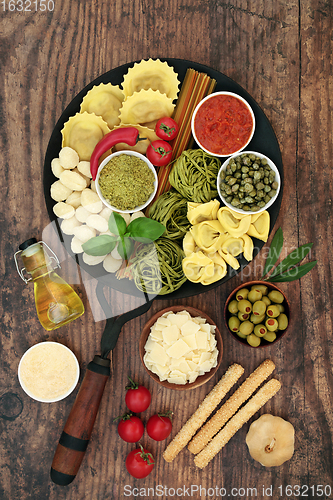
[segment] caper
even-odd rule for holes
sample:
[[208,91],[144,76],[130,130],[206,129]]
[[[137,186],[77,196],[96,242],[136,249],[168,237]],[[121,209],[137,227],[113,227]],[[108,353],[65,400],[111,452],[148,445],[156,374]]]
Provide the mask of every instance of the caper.
[[235,177],[231,177],[228,182],[229,186],[233,186],[237,181],[237,179]]
[[277,319],[278,323],[278,326],[279,330],[285,330],[287,328],[288,324],[288,318],[285,313],[281,313],[278,317]]
[[238,304],[237,300],[233,300],[229,303],[228,307],[228,311],[232,314],[237,314],[238,312]]
[[272,184],[272,189],[277,190],[278,188],[278,182],[276,181],[275,180]]

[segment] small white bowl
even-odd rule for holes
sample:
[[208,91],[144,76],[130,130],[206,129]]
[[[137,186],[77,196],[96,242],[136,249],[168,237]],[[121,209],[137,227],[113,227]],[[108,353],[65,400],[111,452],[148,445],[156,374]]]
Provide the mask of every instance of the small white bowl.
[[[76,387],[79,379],[80,371],[78,360],[74,354],[69,348],[62,344],[57,342],[46,341],[36,344],[28,349],[21,358],[18,368],[18,378],[21,386],[28,396],[37,401],[48,403],[59,401],[67,397]],[[57,379],[59,380],[59,388],[56,387]],[[64,377],[67,370],[68,381]],[[58,362],[63,355],[63,362]],[[52,364],[56,360],[56,365]]]
[[[193,136],[198,146],[202,149],[207,153],[213,156],[223,157],[227,157],[238,153],[244,149],[248,145],[252,138],[255,130],[255,116],[253,111],[251,107],[245,99],[237,94],[231,92],[225,91],[221,91],[210,94],[200,101],[196,107],[193,113],[191,121],[191,127]],[[211,151],[204,147],[198,138],[196,134],[195,127],[195,122],[196,116],[199,110],[204,103],[208,100],[213,99],[220,95],[227,96],[231,96],[245,104],[251,115],[253,124],[251,133],[246,143],[243,144],[242,147],[235,151],[231,151],[227,154],[221,154]]]
[[[156,171],[154,167],[150,161],[143,155],[135,151],[127,150],[123,150],[114,153],[105,158],[100,165],[97,173],[95,185],[97,193],[103,203],[104,204],[113,211],[121,213],[132,213],[140,211],[147,207],[153,199],[157,191],[158,183],[158,179]],[[155,178],[154,185],[154,190],[153,192],[145,203],[132,209],[128,210],[122,210],[112,205],[107,201],[106,201],[101,192],[99,184],[99,180],[100,174],[104,166],[113,158],[124,154],[130,156],[135,156],[140,159],[144,161],[153,173]]]
[[[218,193],[224,204],[229,208],[235,212],[242,214],[257,214],[262,212],[268,209],[274,202],[278,197],[281,185],[281,180],[279,172],[276,166],[270,158],[261,153],[253,151],[243,151],[229,157],[222,165],[218,173],[217,180],[217,187]],[[266,159],[269,166],[275,173],[275,179],[278,183],[278,188],[277,188],[275,196],[271,198],[269,202],[263,207],[259,210],[255,211],[247,211],[234,206],[227,202],[221,193],[220,185],[221,181],[221,174],[223,170],[226,170],[227,166],[232,158],[243,155],[244,154],[253,154],[262,159]]]

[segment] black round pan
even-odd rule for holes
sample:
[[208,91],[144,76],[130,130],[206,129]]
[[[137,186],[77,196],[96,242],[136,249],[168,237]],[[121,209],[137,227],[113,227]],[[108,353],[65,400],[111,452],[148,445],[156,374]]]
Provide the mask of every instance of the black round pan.
[[[238,94],[248,101],[254,112],[256,121],[256,127],[254,135],[246,149],[257,151],[266,155],[273,161],[279,170],[281,178],[281,187],[279,195],[276,201],[268,210],[270,214],[272,229],[276,221],[282,200],[283,176],[283,169],[281,153],[275,133],[269,121],[263,111],[254,99],[238,84],[227,76],[204,65],[182,59],[161,59],[174,68],[179,80],[183,81],[187,69],[192,68],[197,71],[206,73],[217,82],[215,91],[230,91]],[[121,85],[124,75],[134,65],[134,61],[111,70],[98,77],[78,93],[64,111],[58,121],[52,133],[46,153],[44,167],[44,192],[48,213],[51,221],[56,220],[56,216],[53,212],[54,201],[50,198],[50,186],[56,179],[51,170],[51,160],[59,155],[62,140],[61,131],[66,121],[80,110],[80,105],[84,96],[93,86],[110,82],[114,85]],[[80,258],[80,264],[88,274],[116,290],[133,295],[141,295],[132,282],[126,279],[118,280],[114,274],[106,274],[101,263],[97,266],[87,266]],[[241,255],[239,258],[240,268],[236,271],[228,266],[228,273],[222,280],[207,286],[186,282],[177,290],[167,296],[169,299],[184,298],[208,291],[224,283],[241,271],[248,263]],[[264,242],[254,239],[254,257],[256,256],[264,244]],[[71,255],[70,246],[71,237],[63,235],[64,241],[67,250]],[[157,296],[158,299],[166,296]]]

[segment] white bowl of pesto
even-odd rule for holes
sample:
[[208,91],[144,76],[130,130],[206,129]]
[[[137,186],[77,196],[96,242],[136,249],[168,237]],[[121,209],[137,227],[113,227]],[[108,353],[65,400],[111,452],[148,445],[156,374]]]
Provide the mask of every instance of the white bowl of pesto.
[[158,179],[156,171],[151,162],[143,155],[135,151],[125,150],[113,153],[104,159],[100,165],[97,173],[95,185],[97,193],[103,203],[112,210],[121,213],[131,213],[143,210],[153,199],[157,191],[158,183]]

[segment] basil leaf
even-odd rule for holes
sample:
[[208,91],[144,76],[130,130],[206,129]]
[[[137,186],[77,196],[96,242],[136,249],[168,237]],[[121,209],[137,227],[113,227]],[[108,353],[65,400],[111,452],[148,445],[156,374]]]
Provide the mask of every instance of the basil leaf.
[[154,241],[160,237],[164,233],[165,229],[164,225],[152,219],[144,217],[140,217],[133,220],[127,227],[127,231],[130,236],[137,238],[137,237],[144,238]]
[[278,259],[281,253],[283,245],[283,234],[281,226],[276,232],[272,240],[268,253],[266,260],[265,265],[263,272],[263,276],[264,276],[269,272],[271,271]]
[[283,273],[273,277],[270,276],[266,279],[263,281],[274,282],[290,282],[299,279],[312,270],[312,268],[316,265],[317,261],[316,259],[316,261],[312,261],[300,266],[291,268]]
[[290,268],[294,266],[304,259],[309,252],[313,245],[313,243],[305,244],[294,250],[275,268],[273,272],[269,277],[272,278],[285,272]]
[[82,245],[83,251],[89,255],[96,256],[101,256],[106,255],[112,251],[115,248],[118,237],[113,236],[109,235],[100,235],[90,239]]
[[125,234],[126,230],[126,223],[124,219],[121,215],[116,212],[112,212],[109,218],[108,225],[110,232],[117,235],[121,235]]
[[124,259],[128,261],[133,251],[134,246],[134,242],[131,238],[123,237],[119,241],[117,249],[119,255]]

